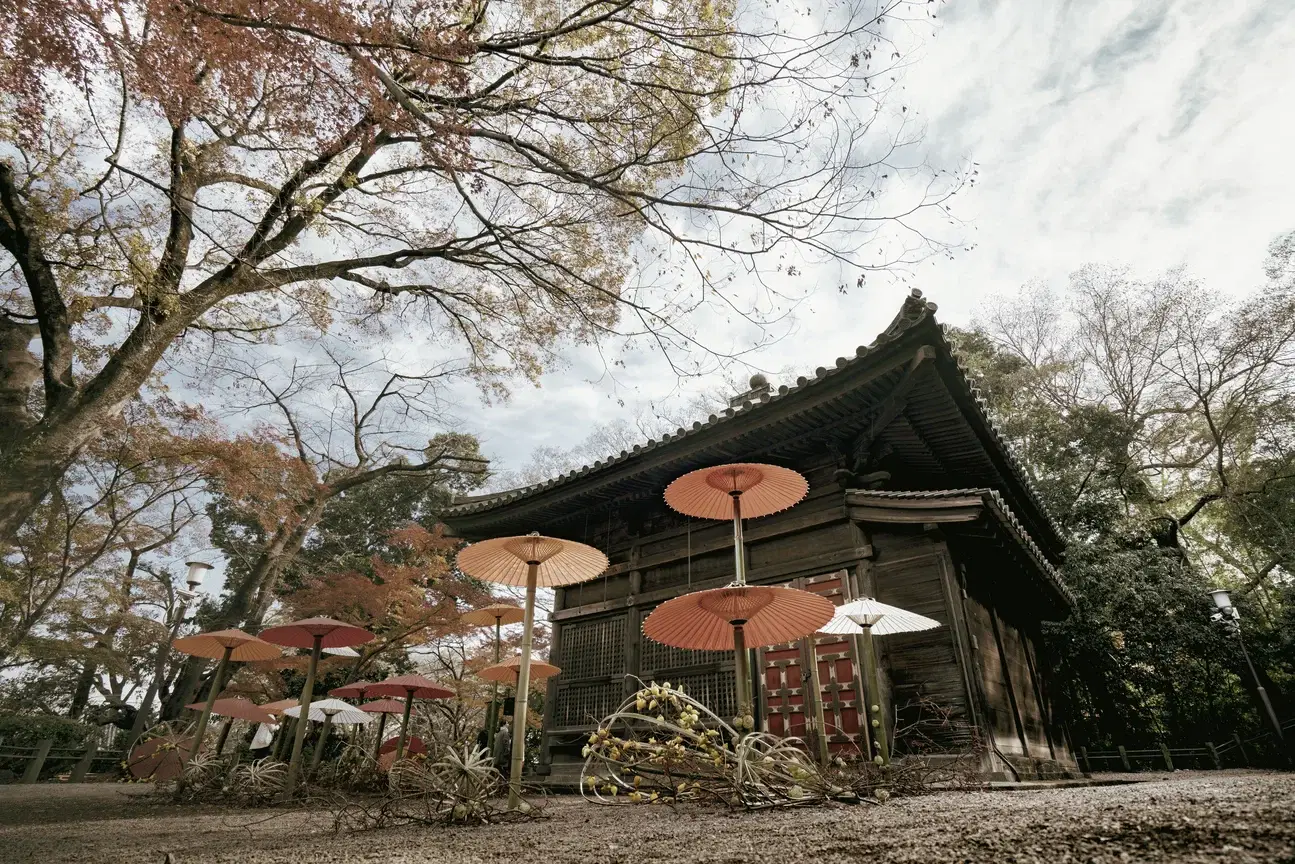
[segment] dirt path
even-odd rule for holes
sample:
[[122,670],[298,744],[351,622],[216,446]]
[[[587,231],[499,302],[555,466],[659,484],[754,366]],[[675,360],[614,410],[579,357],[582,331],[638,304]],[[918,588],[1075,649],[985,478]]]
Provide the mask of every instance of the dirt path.
[[695,810],[676,813],[664,807],[603,808],[570,797],[549,802],[547,819],[519,825],[461,828],[415,827],[336,835],[326,814],[166,806],[140,797],[141,787],[107,785],[0,787],[0,860],[6,864],[74,862],[160,864],[169,851],[178,864],[237,862],[241,864],[398,862],[567,862],[669,862],[797,862],[1113,862],[1295,862],[1295,774],[1225,771],[1178,774],[1164,779],[1124,786],[981,793],[951,793],[891,802],[883,807],[838,807],[750,814]]

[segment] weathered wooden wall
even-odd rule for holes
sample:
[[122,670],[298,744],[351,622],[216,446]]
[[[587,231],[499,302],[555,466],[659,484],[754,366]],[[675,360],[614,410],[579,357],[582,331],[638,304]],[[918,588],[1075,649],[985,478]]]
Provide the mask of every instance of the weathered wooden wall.
[[[881,667],[883,715],[891,726],[898,706],[900,727],[917,720],[923,700],[950,711],[950,723],[932,736],[949,747],[968,746],[977,728],[1008,755],[1053,758],[1044,684],[1038,677],[1035,643],[1039,624],[1021,609],[995,610],[987,575],[966,571],[934,525],[863,524],[853,520],[841,489],[821,471],[811,471],[811,495],[794,509],[748,523],[746,534],[750,582],[767,584],[812,583],[844,569],[839,598],[869,596],[937,619],[943,626],[924,633],[880,637],[875,640]],[[685,592],[726,585],[733,577],[732,533],[729,524],[683,520],[662,510],[639,506],[634,514],[591,514],[589,539],[608,551],[613,564],[606,577],[556,593],[552,660],[564,670],[548,684],[542,771],[576,765],[586,732],[637,687],[638,680],[680,683],[724,718],[736,713],[732,652],[696,652],[662,646],[641,636],[642,621],[659,603]],[[796,679],[810,649],[793,645],[754,662],[760,716],[767,722],[772,697],[775,726],[801,732],[808,705]],[[819,695],[839,713],[828,724],[858,724],[853,702],[858,675],[857,646],[819,648],[821,673],[832,688]],[[832,739],[837,749],[862,740],[853,729]]]
[[977,647],[972,666],[986,718],[984,727],[1003,756],[1074,763],[1073,757],[1065,743],[1060,722],[1055,718],[1050,699],[1051,688],[1046,678],[1046,668],[1039,663],[1039,648],[1042,638],[1040,621],[1011,597],[995,574],[990,563],[981,558],[972,558],[960,566],[968,595],[964,601],[968,626]]

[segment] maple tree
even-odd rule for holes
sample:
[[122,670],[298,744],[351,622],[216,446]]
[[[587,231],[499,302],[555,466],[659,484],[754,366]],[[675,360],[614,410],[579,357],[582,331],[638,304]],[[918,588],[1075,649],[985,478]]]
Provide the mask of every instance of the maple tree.
[[[335,345],[321,344],[315,356],[262,364],[237,356],[224,357],[206,385],[240,407],[234,414],[254,420],[254,431],[209,443],[207,470],[212,539],[227,557],[223,596],[203,610],[199,620],[206,629],[240,627],[256,633],[277,601],[293,604],[295,596],[332,598],[310,613],[336,617],[348,612],[365,626],[391,618],[387,626],[398,629],[403,619],[380,603],[415,603],[420,586],[408,572],[390,568],[391,587],[379,591],[380,571],[419,555],[429,569],[439,541],[431,537],[393,544],[390,533],[415,521],[433,501],[473,487],[486,475],[488,465],[472,436],[446,431],[426,435],[442,423],[440,388],[455,368],[419,374],[400,372],[391,361],[356,361]],[[204,663],[191,658],[166,703],[165,716],[174,716],[198,689]],[[360,585],[347,571],[363,572],[377,606],[358,606]],[[314,582],[323,575],[333,580],[326,591]],[[378,544],[387,548],[390,557],[373,557]]]
[[[674,354],[706,346],[691,322],[704,309],[757,325],[783,316],[799,266],[828,260],[845,281],[944,249],[913,218],[925,207],[939,211],[968,177],[927,167],[909,151],[921,131],[889,96],[903,58],[894,48],[889,21],[928,16],[927,4],[890,0],[837,3],[808,29],[780,3],[737,7],[727,0],[557,2],[289,0],[28,0],[0,7],[0,390],[7,431],[0,442],[0,540],[10,542],[87,443],[166,365],[198,364],[220,345],[245,346],[347,327],[381,341],[396,327],[465,361],[482,383],[538,375],[562,344],[625,336]],[[888,244],[870,242],[893,228]]]
[[[173,417],[171,409],[133,403],[132,410],[120,416],[93,442],[17,536],[12,554],[0,559],[0,667],[43,658],[66,662],[87,630],[101,629],[93,634],[92,645],[109,651],[132,609],[136,573],[144,558],[170,547],[201,514],[197,494],[202,484],[201,460],[194,458],[207,427]],[[176,419],[193,434],[175,434]],[[83,595],[73,601],[69,595],[76,590]]]

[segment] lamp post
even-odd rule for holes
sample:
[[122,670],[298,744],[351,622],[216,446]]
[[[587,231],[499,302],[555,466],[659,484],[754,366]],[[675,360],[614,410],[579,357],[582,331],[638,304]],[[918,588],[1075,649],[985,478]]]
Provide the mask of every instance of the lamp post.
[[153,701],[158,691],[161,680],[165,673],[166,663],[173,642],[184,619],[188,606],[196,599],[206,571],[213,569],[212,565],[196,560],[185,563],[189,569],[186,578],[187,589],[177,589],[176,593],[179,603],[175,611],[166,641],[158,648],[152,679],[138,708],[128,738],[126,749],[128,753],[142,733]]
[[1259,698],[1268,720],[1273,728],[1279,747],[1284,747],[1284,738],[1281,725],[1272,704],[1249,656],[1242,637],[1239,611],[1232,605],[1228,591],[1224,589],[1216,589],[1208,592],[1214,601],[1218,611],[1211,616],[1211,621],[1222,626],[1229,632],[1236,636],[1246,663],[1254,681]]

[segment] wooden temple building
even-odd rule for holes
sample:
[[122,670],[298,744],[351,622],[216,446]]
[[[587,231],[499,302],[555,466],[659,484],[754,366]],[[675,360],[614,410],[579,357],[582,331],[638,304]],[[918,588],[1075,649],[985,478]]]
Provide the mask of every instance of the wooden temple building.
[[[747,559],[751,583],[787,584],[823,593],[839,604],[864,595],[941,621],[938,630],[877,638],[882,685],[870,702],[880,702],[896,756],[922,747],[946,752],[974,749],[986,776],[1029,778],[1076,771],[1064,720],[1056,714],[1048,671],[1040,656],[1041,623],[1066,617],[1073,601],[1057,571],[1065,543],[1021,468],[998,435],[934,316],[936,307],[915,290],[875,342],[791,385],[771,389],[760,377],[720,415],[549,481],[516,490],[459,500],[444,517],[455,532],[470,540],[535,531],[595,545],[613,562],[603,578],[555,591],[550,659],[563,671],[547,683],[540,773],[565,784],[577,776],[587,733],[643,681],[679,683],[724,718],[736,713],[733,654],[668,648],[642,636],[642,621],[659,603],[691,590],[724,586],[733,579],[732,524],[691,519],[667,509],[662,494],[669,481],[693,469],[729,462],[767,462],[796,469],[810,480],[808,498],[787,511],[746,523]],[[771,733],[805,735],[815,699],[822,701],[830,749],[841,754],[871,753],[855,637],[819,636],[813,649],[808,641],[752,651],[756,720]],[[805,671],[812,650],[817,654],[821,688],[813,694]]]

